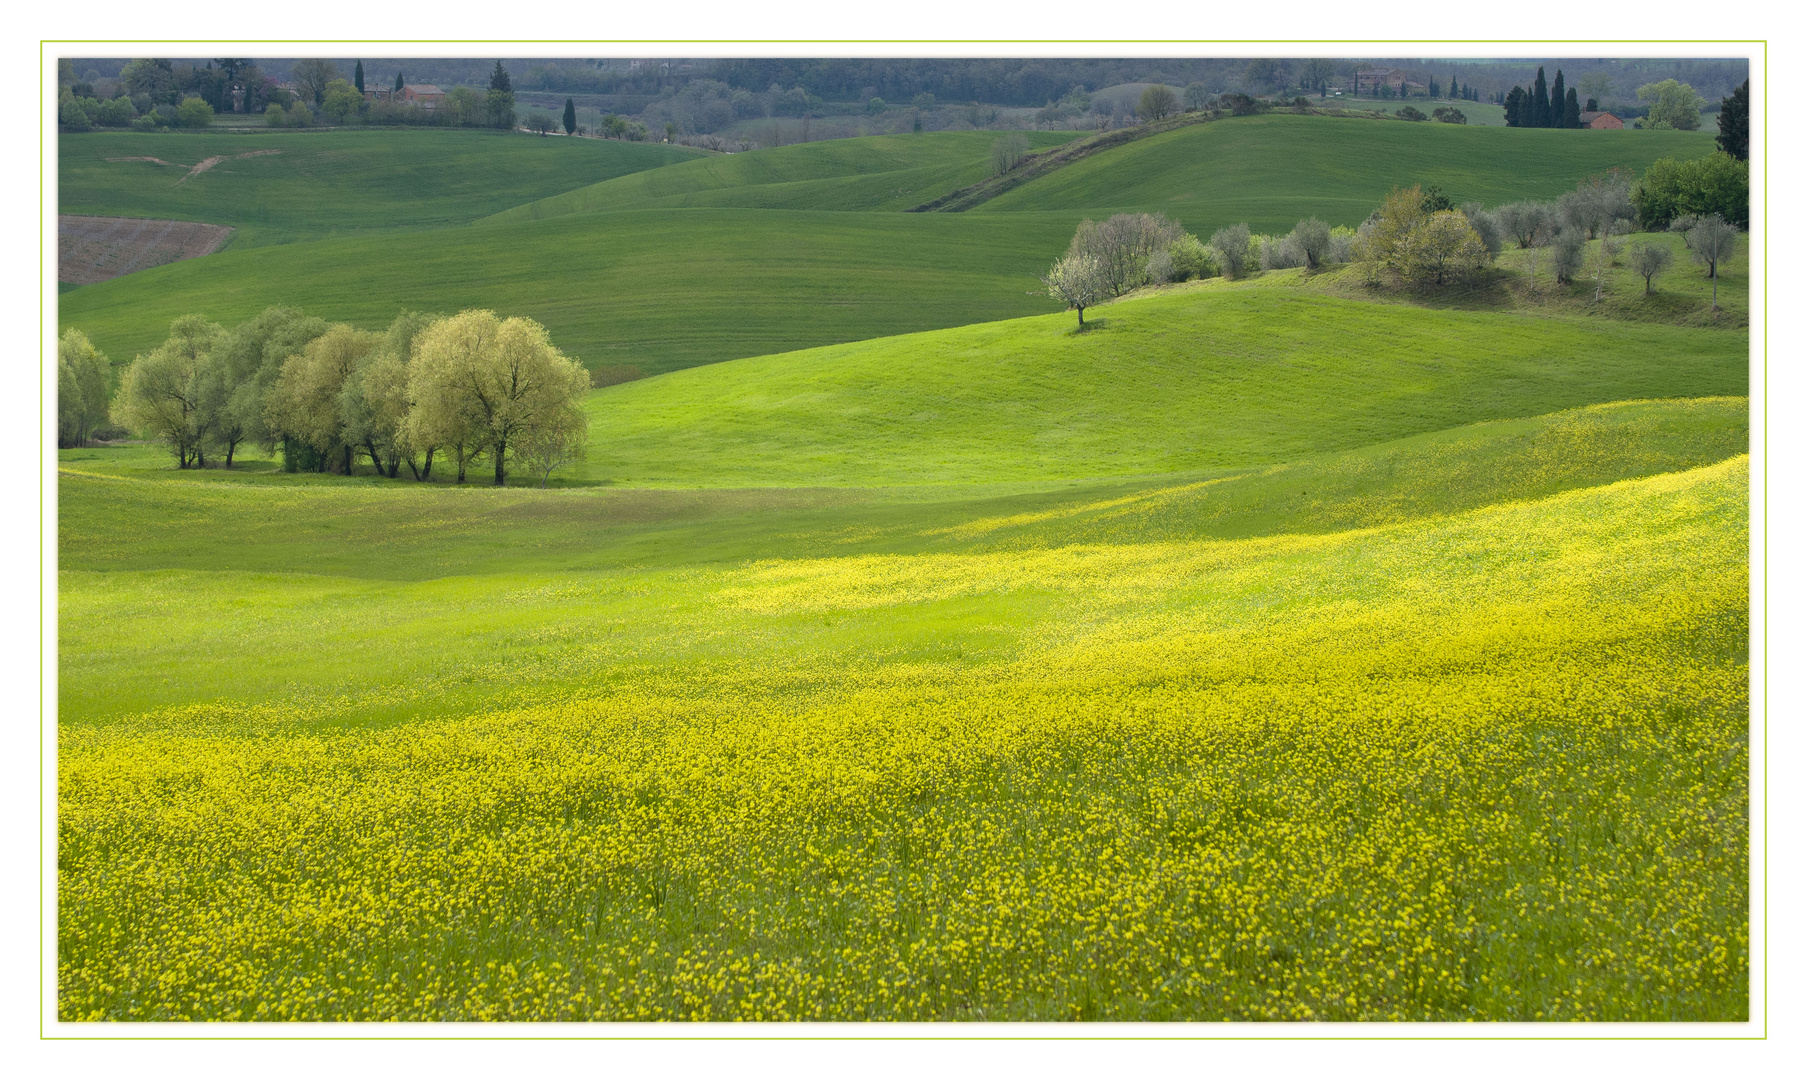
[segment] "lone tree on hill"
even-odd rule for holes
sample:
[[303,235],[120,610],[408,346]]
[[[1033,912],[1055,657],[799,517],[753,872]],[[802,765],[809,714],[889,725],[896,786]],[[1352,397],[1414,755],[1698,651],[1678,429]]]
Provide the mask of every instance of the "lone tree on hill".
[[353,82],[357,90],[361,95],[365,90],[365,79],[363,67],[360,58],[355,65]]
[[577,125],[576,111],[573,98],[568,97],[565,104],[562,122],[567,135],[574,135]]
[[1109,291],[1103,267],[1095,256],[1081,252],[1073,252],[1058,260],[1041,279],[1053,299],[1063,302],[1069,310],[1077,309],[1079,329],[1084,330],[1084,310],[1105,297]]

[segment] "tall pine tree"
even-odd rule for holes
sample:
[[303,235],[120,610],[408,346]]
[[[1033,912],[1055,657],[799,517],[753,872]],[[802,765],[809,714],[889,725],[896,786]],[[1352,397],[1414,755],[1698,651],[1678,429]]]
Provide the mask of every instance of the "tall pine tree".
[[1567,126],[1565,119],[1565,92],[1564,77],[1562,72],[1559,68],[1551,88],[1550,101],[1551,105],[1549,121],[1546,126],[1554,128],[1563,128]]
[[563,125],[568,136],[574,134],[577,124],[575,107],[573,98],[568,97],[564,108]]
[[509,76],[499,59],[491,76],[489,90],[512,93],[512,89]]
[[354,85],[359,92],[363,93],[365,89],[364,73],[360,59],[356,63],[354,71]]
[[398,93],[403,89],[404,83],[403,74],[398,70],[395,80],[393,90]]
[[1540,65],[1530,94],[1529,117],[1520,126],[1533,127],[1549,127],[1550,104],[1544,70]]
[[1571,129],[1577,129],[1581,128],[1580,117],[1581,110],[1576,88],[1570,86],[1566,93],[1562,126]]

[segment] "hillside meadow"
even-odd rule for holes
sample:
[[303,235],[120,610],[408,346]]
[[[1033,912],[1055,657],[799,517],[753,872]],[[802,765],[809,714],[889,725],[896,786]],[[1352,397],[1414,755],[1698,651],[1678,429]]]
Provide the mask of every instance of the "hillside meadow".
[[[59,213],[188,220],[235,227],[232,249],[376,232],[429,229],[461,225],[507,207],[602,180],[695,158],[703,152],[675,146],[596,139],[541,138],[524,134],[451,129],[389,128],[286,131],[149,133],[108,131],[63,135],[58,150]],[[190,177],[194,166],[213,157],[221,161]]]
[[1163,212],[1203,236],[1225,225],[1246,221],[1254,231],[1283,233],[1311,214],[1335,225],[1358,226],[1394,186],[1436,185],[1457,205],[1473,199],[1489,206],[1525,198],[1553,199],[1584,178],[1617,167],[1638,174],[1661,156],[1688,159],[1709,155],[1715,148],[1710,132],[1515,129],[1275,113],[1192,125],[1127,144],[1079,161],[1002,194],[968,212],[978,214],[1075,209]]
[[[57,1016],[64,1021],[517,1020],[1735,1021],[1749,1019],[1749,271],[1743,255],[1726,262],[1716,314],[1682,248],[1652,297],[1621,265],[1596,305],[1591,286],[1533,282],[1513,250],[1470,288],[1437,296],[1373,291],[1341,267],[1153,287],[1089,310],[1084,333],[1037,286],[1082,217],[1156,208],[1203,232],[1236,219],[1279,232],[1309,213],[1352,225],[1394,184],[1437,183],[1456,200],[1549,197],[1606,168],[1708,152],[1700,133],[1527,131],[1271,114],[1200,124],[1093,155],[961,214],[897,212],[985,175],[992,131],[880,137],[708,157],[642,144],[430,131],[154,136],[145,155],[282,146],[286,154],[230,159],[165,192],[166,165],[112,172],[111,145],[70,136],[65,198],[177,217],[203,180],[222,213],[251,215],[234,250],[65,292],[60,315],[123,365],[190,311],[231,326],[277,302],[374,329],[405,309],[530,315],[584,365],[651,376],[588,392],[588,456],[537,489],[517,470],[509,487],[288,472],[253,445],[232,469],[179,470],[155,444],[105,445],[58,451]],[[456,173],[441,193],[410,203],[408,188]]]
[[[62,1013],[66,1018],[1733,1019],[1743,1016],[1743,401],[1622,405],[1301,463],[1215,508],[1226,538],[1142,529],[1155,506],[1213,509],[1209,481],[1056,504],[921,507],[885,541],[846,508],[719,495],[727,547],[696,553],[668,533],[661,563],[603,565],[594,554],[672,525],[621,512],[632,493],[288,487],[65,474],[67,497],[187,530],[197,544],[131,554],[71,519],[60,604],[64,636],[62,888]],[[1333,476],[1320,533],[1279,528],[1304,484]],[[1504,467],[1533,475],[1544,490],[1492,490]]]
[[230,326],[276,303],[360,325],[383,326],[402,310],[455,311],[477,306],[526,315],[546,325],[561,349],[589,367],[630,364],[649,374],[739,357],[1053,310],[1035,278],[1065,246],[1077,221],[1071,215],[977,224],[947,215],[720,209],[630,211],[233,251],[82,287],[61,297],[62,325],[80,327],[104,351],[121,362],[162,342],[172,319],[193,311]]

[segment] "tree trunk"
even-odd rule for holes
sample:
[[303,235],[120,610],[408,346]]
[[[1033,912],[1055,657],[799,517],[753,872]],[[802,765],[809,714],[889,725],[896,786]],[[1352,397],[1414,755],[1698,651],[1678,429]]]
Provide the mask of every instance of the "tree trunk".
[[1077,306],[1079,328],[1083,330],[1084,324],[1084,317],[1083,319],[1084,306],[1082,305]]
[[423,482],[429,480],[433,459],[434,450],[430,448],[427,452],[423,467],[420,472],[419,477]]
[[229,470],[233,467],[233,458],[238,440],[229,440],[227,444],[227,450],[225,464],[225,468]]
[[505,486],[505,463],[506,441],[498,441],[494,449],[495,467],[495,486]]
[[205,467],[204,448],[198,444],[196,445],[195,452],[196,467],[204,469]]

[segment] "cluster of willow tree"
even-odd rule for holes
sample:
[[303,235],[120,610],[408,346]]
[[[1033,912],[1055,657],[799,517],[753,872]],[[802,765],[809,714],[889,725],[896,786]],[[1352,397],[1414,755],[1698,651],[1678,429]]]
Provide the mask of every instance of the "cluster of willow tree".
[[493,464],[495,484],[505,484],[512,459],[545,482],[553,470],[584,455],[588,424],[579,402],[590,386],[585,368],[556,350],[538,322],[477,309],[447,316],[410,312],[399,315],[385,331],[372,332],[311,317],[293,308],[272,307],[230,331],[195,314],[176,319],[164,344],[136,358],[123,374],[111,411],[116,424],[166,444],[182,468],[204,467],[210,449],[230,468],[238,448],[248,444],[283,452],[284,469],[350,474],[361,456],[381,475],[395,479],[405,467],[417,482],[429,480],[436,455],[451,458],[463,483],[470,465],[487,456]]

